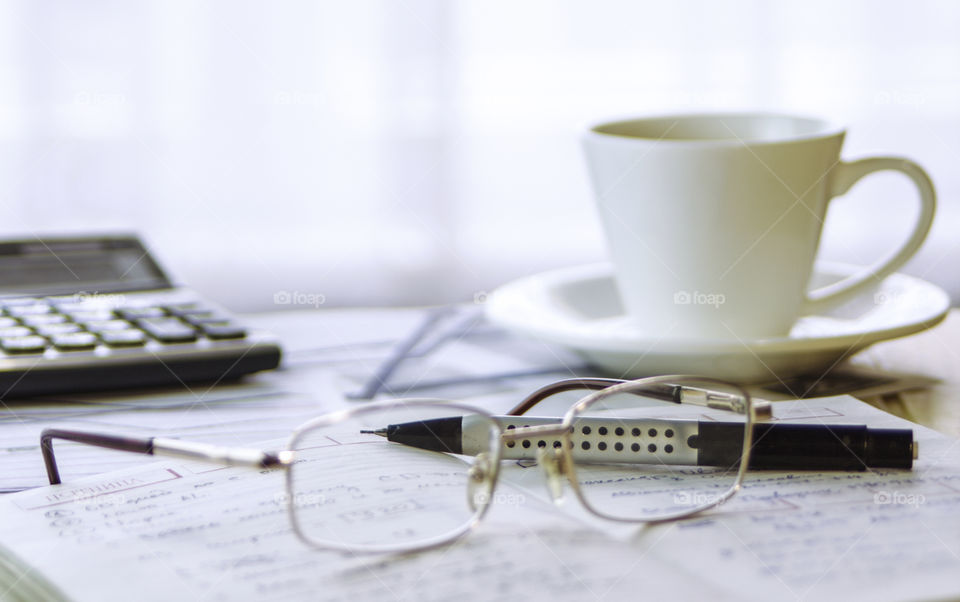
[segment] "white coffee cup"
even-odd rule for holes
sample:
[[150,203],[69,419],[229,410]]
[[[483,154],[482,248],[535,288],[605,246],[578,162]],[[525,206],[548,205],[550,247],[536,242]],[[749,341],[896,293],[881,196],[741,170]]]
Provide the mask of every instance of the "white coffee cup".
[[[582,140],[625,311],[643,332],[658,337],[743,340],[787,335],[798,316],[823,310],[856,296],[903,265],[919,248],[931,225],[935,211],[935,192],[929,177],[918,165],[901,157],[875,157],[845,163],[839,158],[846,130],[819,119],[760,113],[679,115],[608,122],[591,128]],[[812,291],[807,290],[829,201],[846,192],[863,176],[881,170],[902,171],[919,189],[920,212],[910,237],[889,255],[841,282]]]

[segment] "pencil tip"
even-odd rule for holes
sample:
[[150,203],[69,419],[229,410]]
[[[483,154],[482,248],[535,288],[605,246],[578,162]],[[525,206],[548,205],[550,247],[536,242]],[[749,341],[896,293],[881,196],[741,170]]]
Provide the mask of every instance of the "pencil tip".
[[360,433],[363,434],[371,434],[383,437],[387,437],[387,432],[386,428],[379,428],[381,429],[367,430],[361,430]]

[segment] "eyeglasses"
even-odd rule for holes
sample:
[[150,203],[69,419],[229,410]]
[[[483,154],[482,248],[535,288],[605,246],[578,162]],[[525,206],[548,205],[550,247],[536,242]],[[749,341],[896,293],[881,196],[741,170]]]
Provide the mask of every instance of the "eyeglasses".
[[[556,382],[532,393],[505,416],[494,416],[483,410],[458,403],[416,399],[371,404],[318,417],[296,428],[284,451],[223,447],[165,438],[136,438],[45,428],[40,445],[51,485],[61,483],[51,441],[61,439],[113,449],[234,465],[281,468],[286,471],[286,504],[294,533],[311,547],[356,552],[414,551],[447,543],[469,532],[498,498],[495,491],[502,476],[535,459],[543,468],[551,497],[561,496],[564,476],[586,510],[606,519],[634,523],[666,521],[691,516],[722,504],[740,489],[750,463],[755,422],[770,416],[769,402],[754,399],[741,387],[709,378],[666,376],[627,381],[608,379],[573,379]],[[561,418],[528,416],[527,411],[547,400],[555,404],[571,391],[580,397]]]

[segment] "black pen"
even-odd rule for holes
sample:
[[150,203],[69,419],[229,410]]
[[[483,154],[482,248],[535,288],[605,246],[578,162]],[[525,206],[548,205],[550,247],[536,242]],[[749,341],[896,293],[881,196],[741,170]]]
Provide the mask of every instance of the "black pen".
[[[574,422],[571,435],[574,460],[586,462],[614,462],[711,466],[733,466],[740,462],[744,437],[744,423],[689,420],[581,417]],[[864,470],[868,468],[910,468],[919,451],[911,429],[880,429],[859,425],[804,424],[763,422],[754,424],[753,443],[749,467],[753,469],[808,470]],[[475,456],[489,448],[490,423],[477,416],[443,418],[394,424],[381,429],[363,432],[383,436],[389,441],[423,449]],[[561,447],[557,418],[501,416],[493,418],[503,430],[501,459],[536,459],[539,447]]]

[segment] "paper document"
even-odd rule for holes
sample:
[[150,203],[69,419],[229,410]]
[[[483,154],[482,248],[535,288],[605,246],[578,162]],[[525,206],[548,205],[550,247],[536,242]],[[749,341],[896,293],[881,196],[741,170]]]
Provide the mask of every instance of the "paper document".
[[[284,513],[282,471],[213,467],[173,460],[10,495],[0,499],[0,544],[5,548],[2,584],[19,583],[12,591],[52,592],[76,600],[158,599],[407,600],[494,599],[512,597],[537,600],[615,599],[641,592],[652,598],[769,599],[853,599],[886,600],[960,596],[960,446],[957,441],[884,414],[850,397],[777,403],[776,417],[803,422],[866,423],[873,427],[914,427],[921,453],[913,471],[804,473],[756,472],[732,501],[695,519],[640,528],[590,519],[569,492],[560,508],[549,502],[540,468],[505,464],[492,511],[476,530],[450,546],[411,555],[357,557],[309,549],[294,536]],[[414,487],[395,482],[427,484],[437,476],[411,465],[398,453],[393,460],[361,464],[372,484],[393,481],[389,487]],[[426,486],[417,495],[466,495],[458,489]]]
[[[484,529],[449,547],[414,555],[354,557],[309,549],[291,532],[283,503],[282,472],[245,469],[212,469],[197,464],[165,463],[146,469],[127,470],[95,479],[16,494],[2,500],[2,544],[15,550],[18,560],[6,563],[2,583],[30,583],[31,589],[77,600],[275,599],[288,600],[450,600],[520,595],[537,599],[626,595],[639,579],[649,583],[646,590],[659,595],[703,593],[701,585],[684,586],[683,574],[654,559],[639,564],[629,545],[613,541],[559,514],[547,505],[504,487],[502,499],[510,503],[494,511]],[[402,452],[394,462],[344,464],[343,470],[362,470],[370,485],[389,490],[393,500],[415,493],[426,507],[435,496],[450,496],[465,500],[464,488],[448,489],[432,464],[421,469]],[[369,508],[351,510],[349,503],[357,491],[329,489],[327,503],[345,505],[346,520],[358,531],[377,528]],[[592,548],[612,555],[604,561],[582,551]],[[675,577],[657,589],[654,580],[672,572]]]

